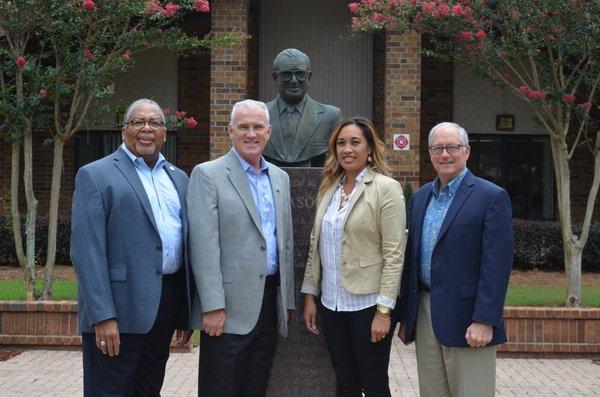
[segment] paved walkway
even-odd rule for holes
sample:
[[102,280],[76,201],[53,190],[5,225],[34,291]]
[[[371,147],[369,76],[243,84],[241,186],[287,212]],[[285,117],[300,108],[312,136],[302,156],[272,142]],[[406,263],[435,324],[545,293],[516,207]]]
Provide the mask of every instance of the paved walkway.
[[[498,360],[497,383],[497,396],[600,396],[600,366],[587,359],[520,359],[502,358]],[[0,363],[0,397],[66,396],[82,396],[82,386],[81,353],[77,351],[29,350],[12,359]],[[196,396],[198,354],[196,350],[194,353],[173,353],[168,364],[166,380],[162,392],[162,396]],[[405,347],[396,338],[392,350],[390,369],[390,379],[392,396],[418,396],[418,385],[414,347]]]

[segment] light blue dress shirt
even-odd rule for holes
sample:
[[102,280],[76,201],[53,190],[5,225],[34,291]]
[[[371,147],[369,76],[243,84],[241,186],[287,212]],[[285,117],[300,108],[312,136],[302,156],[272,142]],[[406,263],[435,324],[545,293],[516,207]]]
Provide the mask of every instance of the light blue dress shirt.
[[266,242],[266,251],[267,255],[266,272],[267,275],[273,275],[277,273],[278,269],[278,256],[276,234],[276,219],[273,194],[269,176],[267,163],[261,155],[260,172],[256,173],[253,166],[244,159],[233,149],[234,152],[239,160],[247,178],[253,197],[255,205],[260,215],[261,229]]
[[161,152],[152,170],[141,157],[136,157],[123,143],[121,147],[132,161],[139,177],[143,185],[151,206],[155,221],[162,243],[162,254],[163,258],[162,269],[162,274],[173,274],[179,269],[181,265],[183,242],[183,235],[181,205],[178,193],[171,179],[165,170],[166,161]]
[[430,288],[431,280],[431,260],[432,252],[437,241],[440,229],[446,214],[465,175],[467,171],[467,167],[448,184],[440,190],[440,183],[439,178],[436,178],[432,187],[432,194],[424,216],[421,238],[421,282]]

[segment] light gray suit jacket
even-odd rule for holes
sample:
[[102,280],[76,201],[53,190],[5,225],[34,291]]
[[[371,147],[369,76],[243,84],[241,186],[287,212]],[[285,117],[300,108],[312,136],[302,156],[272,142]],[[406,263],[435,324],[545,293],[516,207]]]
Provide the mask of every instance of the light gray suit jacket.
[[[153,325],[158,311],[162,288],[162,245],[149,200],[131,159],[120,148],[112,154],[82,167],[77,173],[72,206],[70,254],[79,281],[78,292],[78,325],[81,332],[93,332],[95,323],[115,317],[121,333],[147,333]],[[189,177],[182,171],[167,162],[164,168],[175,186],[181,203],[184,240],[187,233],[185,194]],[[189,298],[171,309],[179,311],[177,329],[187,329],[189,316]],[[181,288],[186,288],[189,297],[189,271],[186,263],[185,247],[182,257],[185,276],[180,279]]]
[[277,98],[267,104],[272,130],[271,137],[265,149],[264,154],[267,157],[278,161],[290,163],[305,161],[322,154],[326,152],[329,138],[333,130],[343,117],[340,109],[333,106],[320,103],[314,100],[307,94],[305,106],[290,153],[286,155],[284,140],[280,126],[279,119],[279,110],[277,102]]
[[[246,175],[235,153],[231,150],[227,154],[215,160],[197,165],[192,172],[187,195],[189,230],[190,261],[197,289],[192,306],[192,326],[200,329],[202,313],[220,309],[225,309],[224,333],[244,335],[250,332],[257,322],[262,304],[266,271],[266,241],[262,234],[260,219]],[[289,183],[289,176],[277,166],[269,164],[268,171],[272,188],[276,218],[276,232],[279,261],[280,287],[278,291],[279,334],[287,336],[286,309],[294,309],[293,237]]]

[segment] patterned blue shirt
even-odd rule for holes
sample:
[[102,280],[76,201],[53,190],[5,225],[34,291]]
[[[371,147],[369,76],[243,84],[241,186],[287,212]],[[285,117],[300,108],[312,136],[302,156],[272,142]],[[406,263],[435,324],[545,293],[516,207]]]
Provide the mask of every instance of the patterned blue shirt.
[[260,216],[261,226],[262,233],[266,241],[267,260],[266,267],[267,275],[273,275],[277,273],[278,269],[278,258],[276,234],[276,220],[274,204],[274,199],[266,162],[261,155],[260,172],[256,173],[253,166],[244,159],[233,149],[240,162],[241,165],[245,172],[253,197],[256,208]]
[[171,274],[176,272],[181,265],[183,244],[183,237],[181,205],[178,193],[171,179],[165,170],[166,161],[161,152],[154,166],[151,170],[142,157],[136,157],[123,143],[121,147],[132,161],[149,200],[156,225],[161,239],[163,260],[162,269],[162,274]]
[[467,171],[467,167],[448,184],[440,190],[440,183],[439,178],[436,178],[432,186],[432,194],[424,216],[421,238],[421,282],[425,285],[429,287],[431,282],[431,259],[433,250],[437,240],[440,229],[446,214],[464,177]]

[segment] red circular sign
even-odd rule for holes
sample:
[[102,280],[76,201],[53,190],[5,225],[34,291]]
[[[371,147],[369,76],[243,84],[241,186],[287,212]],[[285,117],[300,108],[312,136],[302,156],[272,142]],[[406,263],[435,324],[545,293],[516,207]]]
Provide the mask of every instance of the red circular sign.
[[408,146],[409,142],[409,140],[403,135],[399,135],[395,140],[394,142],[396,146],[400,149],[404,149]]

